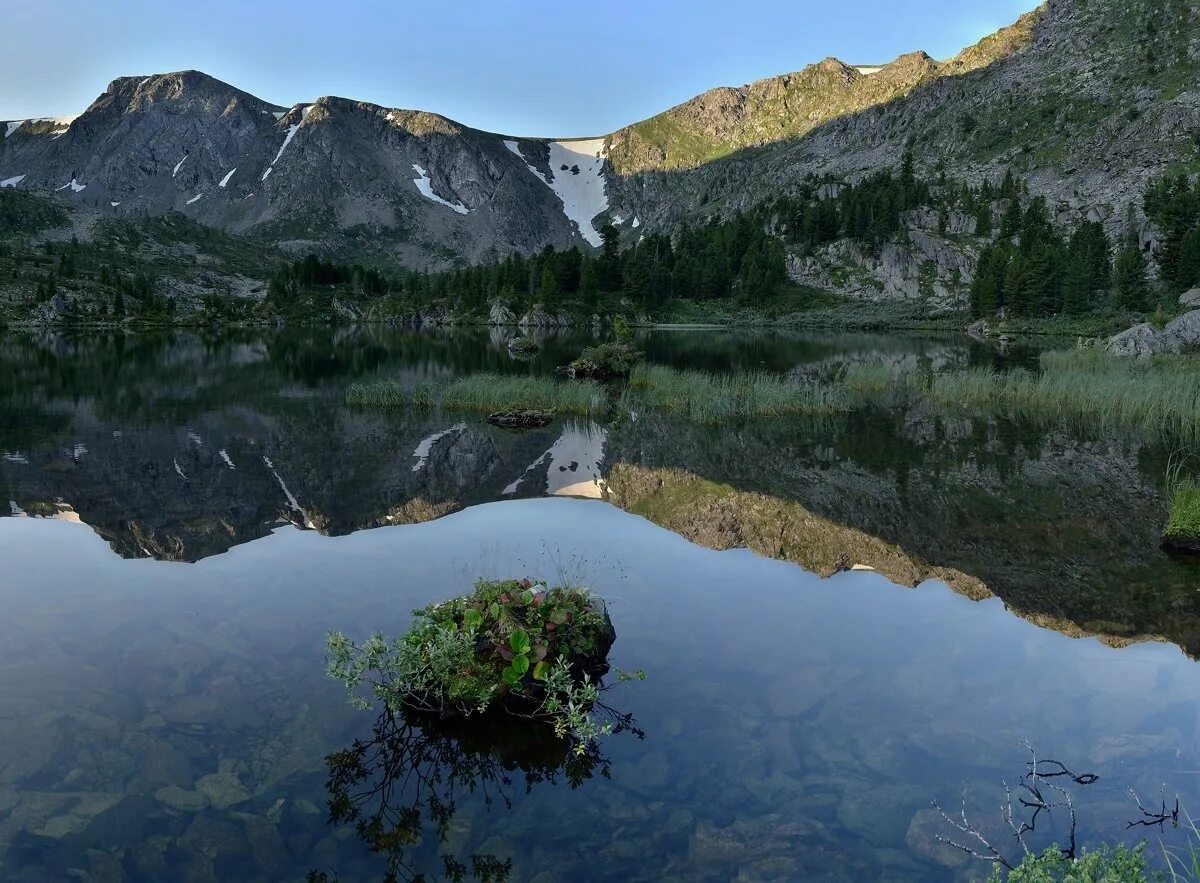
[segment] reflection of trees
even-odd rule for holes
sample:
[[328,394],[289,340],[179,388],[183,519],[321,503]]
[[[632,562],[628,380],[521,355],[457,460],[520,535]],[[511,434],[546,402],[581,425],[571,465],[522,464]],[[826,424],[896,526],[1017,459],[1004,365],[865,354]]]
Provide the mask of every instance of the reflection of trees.
[[[427,878],[418,868],[417,850],[429,825],[439,846],[446,843],[459,798],[465,795],[482,800],[483,806],[511,808],[513,795],[522,783],[526,794],[538,785],[565,782],[574,790],[596,775],[611,778],[611,762],[596,741],[582,743],[556,737],[553,728],[496,710],[481,715],[444,719],[435,714],[407,710],[397,716],[385,709],[375,721],[371,740],[357,740],[348,748],[327,757],[328,777],[326,785],[331,824],[349,824],[372,853],[385,857],[387,864],[386,881],[421,881]],[[511,871],[511,857],[471,854],[468,865],[449,852],[440,855],[441,874],[452,880],[506,881]],[[632,717],[599,703],[593,711],[613,722],[613,733],[628,732],[643,738]],[[314,870],[309,880],[326,881],[336,878]]]

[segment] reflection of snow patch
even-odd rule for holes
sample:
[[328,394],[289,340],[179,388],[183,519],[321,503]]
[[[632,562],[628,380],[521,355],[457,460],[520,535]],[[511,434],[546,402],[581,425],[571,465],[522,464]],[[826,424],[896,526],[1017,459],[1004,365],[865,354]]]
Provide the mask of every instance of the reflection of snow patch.
[[218,453],[219,455],[230,469],[236,469],[225,449],[221,449]]
[[574,425],[565,427],[561,435],[547,451],[526,469],[524,473],[504,489],[503,494],[508,495],[515,493],[526,478],[548,460],[547,473],[547,491],[548,495],[601,498],[605,487],[601,474],[600,465],[603,460],[607,431],[593,423],[585,426]]
[[467,429],[466,424],[461,423],[452,427],[434,434],[422,440],[414,451],[412,456],[418,458],[418,462],[412,468],[412,472],[418,472],[425,466],[434,444],[442,438],[452,434],[456,435]]
[[20,183],[27,176],[23,174],[2,180],[0,180],[0,188],[10,187],[14,187]]
[[122,203],[119,201],[110,201],[110,206],[115,208],[116,207],[117,207]]
[[88,450],[84,444],[77,444],[73,446],[72,453],[74,459],[78,460],[82,455],[86,454]]
[[8,462],[20,464],[28,464],[29,462],[28,458],[24,455],[18,452],[11,452],[5,451],[0,457],[2,459]]
[[315,529],[315,526],[307,514],[302,508],[295,497],[287,486],[282,478],[274,468],[272,461],[264,454],[263,459],[266,466],[270,469],[280,485],[291,508],[296,512],[303,516],[305,520],[305,526],[311,529]]
[[428,199],[448,207],[457,213],[465,215],[469,213],[469,209],[460,202],[452,203],[439,196],[433,191],[431,179],[425,169],[414,163],[411,168],[418,173],[419,177],[413,180],[419,191]]
[[10,515],[13,517],[27,517],[23,509],[20,508],[16,501],[10,500]]
[[194,432],[188,431],[187,436],[188,440],[198,446],[202,446],[202,441],[200,437]]
[[181,478],[186,481],[188,480],[179,463],[177,459],[173,458],[174,469]]

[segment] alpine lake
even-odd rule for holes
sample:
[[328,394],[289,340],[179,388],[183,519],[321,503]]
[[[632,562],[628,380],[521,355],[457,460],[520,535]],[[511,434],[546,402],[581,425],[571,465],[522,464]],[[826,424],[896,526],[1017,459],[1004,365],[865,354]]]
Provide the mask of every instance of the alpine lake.
[[[1145,436],[906,406],[819,418],[756,419],[709,427],[654,413],[620,412],[516,433],[461,414],[348,407],[344,392],[354,381],[455,377],[480,372],[549,375],[594,340],[583,332],[552,333],[530,360],[509,357],[506,329],[415,330],[341,329],[0,337],[0,880],[223,881],[438,879],[457,866],[488,880],[983,880],[991,868],[938,838],[963,839],[933,805],[970,822],[1013,858],[1020,850],[1001,814],[1006,788],[1022,781],[1031,749],[1097,781],[1073,791],[1080,844],[1148,837],[1153,858],[1186,842],[1172,827],[1125,827],[1161,800],[1200,807],[1200,562],[1160,550],[1171,445]],[[584,583],[606,600],[617,634],[610,661],[647,679],[609,683],[602,700],[622,726],[583,757],[562,750],[550,733],[394,719],[354,707],[324,669],[327,633],[401,635],[414,609],[467,593],[476,579],[513,577]],[[665,329],[637,333],[647,361],[705,371],[763,370],[803,378],[878,361],[931,373],[969,366],[1037,366],[1033,344],[999,348],[963,337]],[[1039,848],[1070,836],[1070,818],[1061,810],[1043,814],[1030,841]],[[405,832],[381,850],[369,823],[399,819]],[[331,805],[360,807],[362,825],[331,818]]]

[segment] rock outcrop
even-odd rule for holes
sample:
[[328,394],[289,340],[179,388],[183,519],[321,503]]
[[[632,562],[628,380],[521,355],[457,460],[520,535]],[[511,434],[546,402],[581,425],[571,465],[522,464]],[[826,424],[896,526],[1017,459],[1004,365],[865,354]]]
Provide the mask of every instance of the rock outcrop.
[[1146,358],[1157,355],[1186,353],[1200,350],[1200,310],[1193,310],[1175,319],[1160,332],[1148,323],[1139,324],[1111,338],[1105,348],[1114,355],[1138,358]]

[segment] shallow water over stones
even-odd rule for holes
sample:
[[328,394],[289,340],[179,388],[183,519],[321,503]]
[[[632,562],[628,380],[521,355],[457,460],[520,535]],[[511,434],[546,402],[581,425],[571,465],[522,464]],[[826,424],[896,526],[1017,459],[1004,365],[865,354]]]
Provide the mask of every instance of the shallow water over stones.
[[[615,685],[606,699],[640,729],[610,738],[585,772],[531,747],[460,739],[417,727],[418,746],[451,746],[473,777],[499,770],[491,803],[461,787],[442,844],[430,832],[404,850],[404,868],[438,875],[443,854],[511,861],[511,879],[961,879],[972,867],[936,839],[947,831],[930,802],[956,807],[966,786],[972,817],[995,821],[1002,782],[1021,775],[1027,737],[1045,754],[1102,775],[1080,801],[1083,840],[1118,837],[1135,812],[1127,786],[1153,797],[1163,782],[1195,805],[1200,633],[1200,568],[1159,551],[1162,452],[1135,439],[1091,438],[998,420],[901,413],[702,429],[647,415],[602,424],[569,421],[518,434],[452,415],[366,413],[340,404],[344,384],[363,376],[549,370],[581,341],[549,338],[534,363],[513,363],[490,334],[382,335],[349,332],[234,338],[0,339],[0,499],[27,516],[0,518],[0,879],[302,879],[314,869],[348,880],[381,878],[388,866],[345,825],[329,824],[326,756],[373,736],[374,715],[351,708],[321,665],[326,630],[400,632],[411,609],[464,591],[475,576],[582,576],[608,600],[618,634],[613,663],[647,670],[647,682]],[[695,368],[758,367],[803,374],[866,358],[905,358],[928,368],[1018,360],[955,339],[669,334],[642,341],[649,358]],[[598,495],[612,503],[541,496]]]

